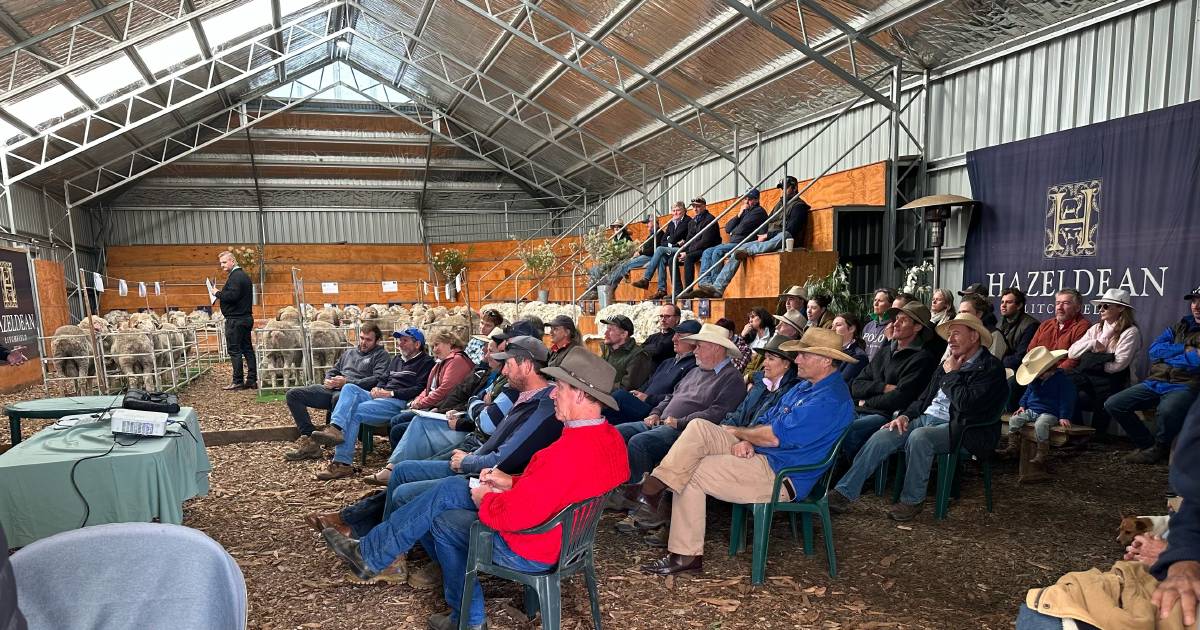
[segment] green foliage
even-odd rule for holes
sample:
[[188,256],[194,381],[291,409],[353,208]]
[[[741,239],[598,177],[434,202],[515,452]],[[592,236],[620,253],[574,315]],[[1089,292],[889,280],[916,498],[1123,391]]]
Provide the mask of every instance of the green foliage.
[[630,259],[637,247],[637,243],[630,240],[609,237],[603,228],[596,228],[586,233],[583,238],[585,250],[595,265],[599,266],[603,275],[607,274],[617,266]]
[[865,317],[867,310],[860,298],[852,292],[849,280],[850,263],[837,265],[829,275],[818,278],[810,277],[806,284],[807,291],[810,296],[819,293],[831,296],[832,300],[829,309],[834,314],[846,312]]
[[557,259],[556,255],[549,242],[544,242],[540,245],[522,248],[517,251],[518,258],[524,263],[528,275],[535,280],[540,281],[544,280],[552,269]]
[[466,266],[466,254],[461,250],[451,248],[447,248],[439,251],[432,256],[432,264],[434,268],[442,277],[445,282],[450,282],[462,272]]

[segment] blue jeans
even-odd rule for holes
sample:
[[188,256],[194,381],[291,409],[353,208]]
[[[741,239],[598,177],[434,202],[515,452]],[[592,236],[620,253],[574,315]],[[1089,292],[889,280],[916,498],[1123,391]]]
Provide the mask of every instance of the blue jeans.
[[360,552],[366,565],[374,571],[381,571],[390,565],[399,555],[408,553],[417,542],[421,542],[424,549],[429,552],[434,548],[430,531],[433,521],[440,515],[451,510],[469,510],[477,513],[477,508],[471,498],[467,477],[456,476],[439,480],[430,489],[415,496],[412,500],[396,509],[381,523],[360,539]]
[[657,246],[654,251],[642,279],[649,281],[657,272],[658,276],[658,282],[657,287],[659,292],[665,292],[669,265],[672,269],[675,256],[680,249],[676,247],[664,246]]
[[910,422],[906,433],[902,434],[888,430],[878,430],[871,436],[855,458],[853,464],[838,483],[836,489],[844,496],[852,500],[859,498],[864,483],[890,455],[903,449],[906,453],[906,469],[903,488],[900,499],[903,503],[914,505],[924,501],[934,456],[940,453],[948,453],[950,449],[949,421],[927,415],[922,415]]
[[471,433],[450,429],[446,421],[426,417],[414,416],[389,459],[391,464],[412,460],[422,460],[432,458],[461,443]]
[[[441,479],[454,475],[447,462],[432,462],[442,464],[441,468],[444,474],[439,474],[435,467],[417,470],[397,470],[392,474],[386,491],[371,494],[340,510],[339,514],[343,521],[351,528],[353,537],[360,538],[364,536],[388,517],[396,507],[407,503],[417,496],[436,485]],[[405,464],[415,464],[419,462],[408,462]]]
[[[627,442],[630,471],[629,483],[640,483],[644,475],[650,472],[665,456],[681,434],[679,430],[663,425],[651,428],[647,427],[644,422],[630,422],[616,426],[618,431]],[[708,421],[699,419],[695,421]]]
[[618,409],[614,410],[606,406],[602,407],[602,415],[612,424],[616,425],[633,422],[639,422],[645,419],[651,411],[651,407],[624,389],[614,389],[611,395],[618,404]]
[[634,270],[646,267],[651,259],[650,256],[638,254],[622,265],[616,267],[606,278],[601,279],[601,269],[597,266],[589,269],[589,277],[592,285],[606,284],[615,290],[616,286],[623,280],[625,276]]
[[[1020,608],[1016,623],[1016,630],[1061,630],[1063,626],[1063,619],[1043,614],[1033,610],[1023,603]],[[1096,630],[1096,627],[1081,621],[1076,620],[1076,626],[1081,630]]]
[[[433,546],[425,549],[442,568],[444,597],[451,610],[450,619],[456,624],[461,613],[459,609],[465,585],[466,563],[469,551],[471,526],[479,520],[477,510],[459,509],[445,512],[434,519],[431,531]],[[499,534],[494,534],[491,562],[524,573],[542,573],[554,566],[521,557],[513,551]],[[484,623],[484,600],[482,590],[477,579],[471,579],[472,595],[470,609],[467,613],[468,625],[478,625]]]
[[848,460],[852,460],[871,436],[889,421],[884,416],[876,414],[857,416],[853,421],[843,444],[841,452]]
[[340,396],[331,416],[331,424],[338,426],[343,431],[343,442],[335,447],[333,461],[346,464],[352,463],[360,425],[381,426],[389,423],[392,417],[407,407],[407,401],[390,398],[372,399],[369,391],[353,384],[347,384],[342,388]]
[[705,250],[701,256],[700,271],[700,277],[697,284],[710,284],[715,276],[710,275],[711,268],[724,254],[734,249],[736,243],[721,243]]
[[439,481],[445,478],[458,475],[450,468],[449,461],[425,460],[423,461],[408,461],[397,464],[390,476],[382,518],[386,519],[395,509],[409,502],[418,495],[429,489]]
[[[1186,387],[1175,389],[1160,395],[1148,387],[1143,383],[1139,383],[1109,397],[1104,404],[1104,408],[1112,418],[1117,420],[1122,428],[1138,448],[1148,448],[1156,445],[1162,448],[1169,448],[1172,442],[1179,433],[1188,410],[1196,398],[1196,393]],[[1157,406],[1156,421],[1156,434],[1152,434],[1133,411],[1149,409]]]
[[[774,251],[782,248],[786,232],[781,231],[776,235],[763,241],[752,241],[735,248],[751,255],[755,255]],[[738,270],[740,263],[736,256],[730,256],[723,265],[713,284],[718,291],[723,292],[732,280]]]

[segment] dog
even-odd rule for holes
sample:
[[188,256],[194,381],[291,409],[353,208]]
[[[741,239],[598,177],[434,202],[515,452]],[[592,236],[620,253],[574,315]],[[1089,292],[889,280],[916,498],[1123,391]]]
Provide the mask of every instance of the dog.
[[1116,540],[1124,546],[1129,546],[1137,535],[1150,534],[1167,538],[1169,516],[1146,516],[1124,515],[1121,519]]

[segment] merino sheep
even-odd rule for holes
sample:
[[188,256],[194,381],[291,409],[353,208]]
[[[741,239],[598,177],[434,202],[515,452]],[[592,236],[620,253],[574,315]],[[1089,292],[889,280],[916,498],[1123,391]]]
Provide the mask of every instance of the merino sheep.
[[212,321],[212,315],[206,311],[197,309],[188,314],[187,317],[188,323],[193,326],[204,326]]
[[341,321],[349,323],[357,321],[361,317],[362,308],[352,304],[347,306],[340,310],[339,318]]
[[316,320],[309,325],[308,331],[312,356],[312,367],[315,379],[320,380],[325,370],[331,368],[336,362],[341,353],[347,345],[345,333],[328,322],[321,320]]
[[[147,331],[133,326],[130,321],[124,321],[115,333],[106,333],[104,344],[118,373],[122,375],[128,387],[136,387],[140,376],[142,387],[147,390],[156,390],[157,376],[154,372],[154,343]],[[153,322],[147,319],[148,324],[153,327]]]
[[334,326],[339,326],[340,320],[337,309],[333,307],[324,307],[317,312],[313,321],[319,321],[328,323]]
[[103,318],[108,322],[110,328],[115,329],[119,327],[122,323],[130,318],[130,312],[123,310],[118,309],[114,310],[111,310],[104,314]]
[[298,323],[274,320],[267,322],[264,328],[263,350],[259,368],[261,382],[265,385],[269,383],[274,387],[286,387],[300,385],[302,380],[303,352],[303,341]]
[[73,391],[76,396],[82,394],[88,378],[94,374],[93,364],[94,360],[93,346],[90,334],[85,329],[72,325],[63,325],[55,330],[51,343],[51,352],[56,372],[62,377],[72,378]]
[[298,326],[301,319],[300,312],[294,306],[288,306],[281,308],[277,315],[276,320],[283,322],[289,322]]

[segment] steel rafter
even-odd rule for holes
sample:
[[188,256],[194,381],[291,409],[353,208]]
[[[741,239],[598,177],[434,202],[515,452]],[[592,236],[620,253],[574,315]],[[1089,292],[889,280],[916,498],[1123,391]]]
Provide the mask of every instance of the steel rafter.
[[[378,40],[359,33],[355,34],[356,41],[360,40],[371,44],[382,52],[391,56],[409,69],[421,72],[463,96],[487,108],[502,119],[518,124],[544,141],[553,143],[575,158],[609,175],[632,189],[642,191],[642,186],[623,175],[618,156],[639,167],[643,165],[589,132],[577,127],[557,140],[551,135],[558,125],[570,125],[567,121],[539,104],[522,96],[468,64],[444,52],[422,40],[416,34],[388,25],[393,30]],[[402,37],[419,43],[427,52],[414,56],[385,45],[392,37]],[[374,19],[382,19],[367,11],[363,11]]]
[[[718,142],[707,138],[705,120],[711,121],[731,132],[736,125],[723,116],[694,100],[596,40],[578,31],[541,7],[526,0],[511,9],[494,11],[490,5],[478,6],[471,0],[456,0],[500,28],[513,34],[538,50],[575,70],[593,82],[625,100],[642,112],[662,122],[726,160],[736,163],[736,158],[728,153]],[[577,49],[585,42],[591,49],[590,54],[604,58],[603,62],[586,67],[558,52],[546,43],[564,38],[569,41],[572,49]],[[653,86],[654,107],[635,97],[623,87],[630,75],[639,75]],[[513,26],[501,16],[514,11],[535,12],[553,27],[550,34],[527,19],[521,28]],[[696,123],[698,131],[694,132],[672,118],[674,111],[668,111],[663,93],[669,98],[679,101],[682,105],[684,120]],[[609,68],[617,80],[613,83],[590,68],[600,66]]]
[[[243,0],[219,0],[194,11],[188,10],[190,3],[186,0],[176,0],[176,8],[169,12],[159,8],[153,0],[119,0],[111,4],[64,23],[50,30],[0,51],[0,73],[7,77],[0,96],[0,102],[5,102],[19,95],[28,93],[46,83],[57,80],[137,44],[148,41],[171,30],[180,25],[237,4]],[[121,9],[127,10],[120,35],[110,38],[87,24],[93,20],[118,14]],[[61,38],[65,32],[67,55],[63,63],[34,51],[37,45],[53,37]],[[82,35],[91,38],[98,36],[112,41],[114,45],[86,55],[75,56],[76,42]],[[27,59],[48,64],[55,69],[47,74],[25,78],[19,76],[19,70]],[[167,18],[165,22],[146,27],[146,20],[133,19],[136,11]]]
[[[552,196],[570,206],[575,206],[587,191],[577,184],[558,175],[548,168],[534,162],[522,154],[509,149],[467,126],[438,112],[426,111],[421,107],[413,107],[410,103],[393,103],[393,93],[400,94],[418,104],[422,100],[420,96],[391,85],[387,81],[361,70],[351,72],[353,83],[341,82],[349,88],[386,110],[402,117],[435,136],[440,137],[467,152],[494,165],[500,170],[516,179]],[[456,133],[453,127],[461,128],[461,132]],[[359,82],[365,78],[370,82]]]
[[[280,28],[285,34],[286,50],[278,50],[261,42],[265,34],[224,50],[218,55],[181,68],[154,86],[147,86],[107,103],[102,111],[89,111],[67,119],[40,132],[38,136],[21,140],[9,146],[2,159],[8,163],[9,184],[14,183],[165,115],[204,98],[219,90],[271,70],[275,65],[320,47],[339,36],[342,31],[326,34],[323,24],[317,31],[302,25],[314,17],[324,15],[327,24],[333,9],[341,3],[299,15]],[[168,97],[167,102],[159,103],[145,95],[159,86],[165,86]],[[51,140],[68,144],[71,148],[62,152],[53,152]],[[82,125],[82,137],[78,139],[69,136],[67,131]],[[294,46],[297,36],[309,36],[315,39],[303,45]],[[222,71],[235,73],[231,78],[221,78]],[[21,154],[22,150],[33,146],[32,155]],[[198,81],[185,78],[192,75],[203,75]],[[242,56],[246,58],[239,63],[231,60]]]
[[[500,52],[505,48],[512,39],[513,35],[508,31],[501,31],[499,35],[479,62],[478,67],[481,73],[486,73],[490,71],[499,57]],[[446,109],[448,115],[453,115],[460,103],[463,97],[460,95],[454,98]],[[524,13],[520,13],[513,18],[512,25],[515,27],[520,27],[528,16]]]
[[252,126],[266,119],[293,108],[310,99],[333,88],[337,83],[322,84],[327,73],[319,72],[317,85],[311,85],[306,78],[293,80],[287,97],[276,97],[257,95],[247,98],[187,128],[174,133],[170,136],[146,145],[135,151],[109,161],[91,170],[64,181],[65,202],[68,208],[79,206],[185,157],[195,151]]

